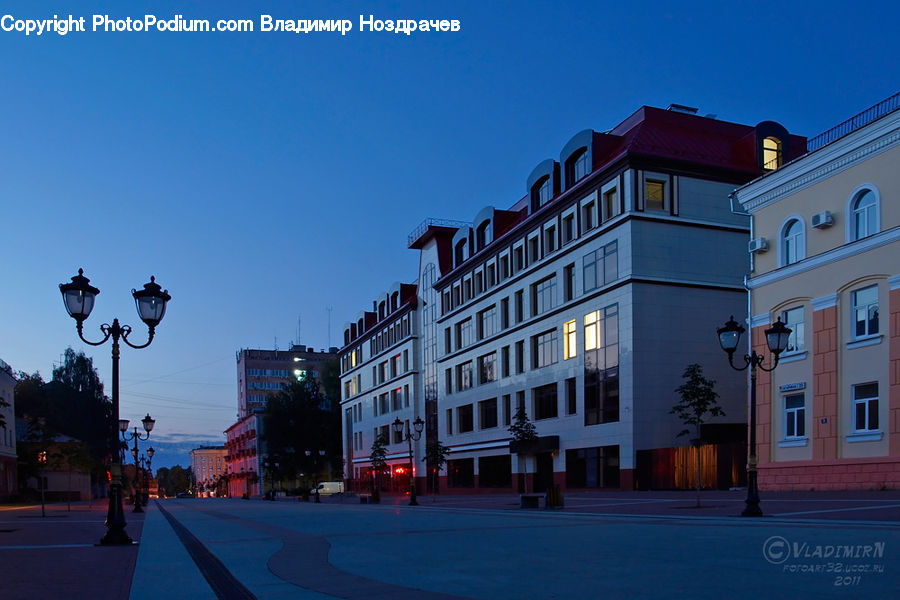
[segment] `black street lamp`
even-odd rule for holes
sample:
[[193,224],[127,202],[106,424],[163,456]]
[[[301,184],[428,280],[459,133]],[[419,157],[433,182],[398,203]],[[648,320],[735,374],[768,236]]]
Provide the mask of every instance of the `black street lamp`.
[[405,423],[398,418],[392,424],[395,434],[403,434],[408,443],[409,451],[409,477],[410,499],[409,505],[414,506],[418,505],[416,497],[416,488],[413,470],[414,468],[414,463],[412,441],[418,441],[421,437],[424,426],[424,422],[418,416],[413,423],[413,431],[410,430],[410,425],[407,420]]
[[133,433],[129,434],[127,432],[129,421],[125,419],[119,419],[119,428],[121,432],[122,439],[126,446],[129,441],[133,440],[134,444],[131,450],[135,466],[135,477],[136,487],[133,513],[143,513],[141,506],[143,502],[141,491],[142,470],[139,466],[138,440],[144,441],[148,439],[155,424],[155,420],[151,418],[149,412],[141,421],[143,427],[146,432],[146,436],[142,436],[136,427],[133,428]]
[[748,484],[748,491],[742,516],[762,516],[757,479],[756,418],[756,389],[757,367],[769,373],[777,367],[780,353],[786,349],[792,330],[784,326],[780,318],[765,333],[767,345],[774,358],[770,367],[763,365],[765,358],[752,349],[750,354],[743,357],[745,364],[739,367],[734,365],[733,356],[739,344],[741,336],[746,330],[734,320],[732,315],[724,327],[717,329],[720,345],[727,354],[730,366],[738,372],[750,368],[750,410],[748,462],[747,468]]
[[[89,284],[89,279],[83,276],[83,270],[79,269],[78,275],[71,278],[72,282],[59,285],[67,312],[76,322],[76,328],[81,341],[93,346],[99,346],[112,338],[112,407],[113,417],[117,422],[119,418],[119,339],[134,349],[146,348],[152,342],[156,327],[164,317],[167,303],[172,297],[156,283],[154,278],[140,290],[131,290],[140,319],[148,326],[148,341],[137,346],[127,340],[133,329],[127,325],[120,325],[118,319],[114,319],[112,325],[102,324],[101,331],[105,337],[98,342],[91,342],[83,337],[83,322],[89,317],[100,290]],[[120,545],[133,543],[125,530],[126,524],[122,502],[122,477],[120,452],[113,452],[110,470],[111,479],[110,484],[109,505],[106,522],[107,532],[99,543],[105,545]],[[118,436],[114,430],[109,432],[114,449],[119,447]]]
[[[155,453],[154,447],[149,447],[146,452],[147,456],[146,466],[147,472],[146,490],[147,488],[147,497],[149,500],[149,495],[150,485],[153,478],[152,473],[152,469],[151,465],[152,459]],[[147,503],[145,500],[145,505]]]

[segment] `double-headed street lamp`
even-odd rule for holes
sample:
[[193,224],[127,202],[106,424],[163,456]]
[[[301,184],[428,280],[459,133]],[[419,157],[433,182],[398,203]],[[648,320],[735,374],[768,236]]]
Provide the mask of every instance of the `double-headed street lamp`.
[[[100,346],[112,338],[112,410],[114,422],[119,420],[119,339],[134,349],[146,348],[152,342],[156,327],[164,317],[167,303],[172,297],[156,283],[154,278],[140,290],[131,290],[140,319],[148,326],[148,339],[146,343],[137,345],[127,341],[133,329],[127,325],[120,325],[118,319],[114,319],[112,325],[102,324],[101,331],[105,337],[98,342],[91,342],[83,336],[83,322],[89,317],[100,289],[90,285],[89,279],[83,276],[83,270],[79,268],[78,275],[71,278],[72,282],[59,285],[67,312],[76,322],[76,329],[81,340],[92,346]],[[112,453],[110,469],[110,484],[109,505],[106,522],[107,531],[99,543],[105,545],[120,545],[133,543],[125,530],[126,524],[122,501],[121,460],[119,450]],[[113,448],[119,448],[119,437],[114,429],[109,432]]]
[[739,344],[741,336],[746,330],[731,317],[724,327],[717,329],[720,345],[727,354],[730,366],[739,371],[750,369],[750,427],[749,452],[747,469],[748,481],[748,492],[742,516],[762,516],[757,479],[756,418],[756,389],[757,367],[769,373],[777,367],[780,353],[787,348],[792,330],[786,327],[779,318],[765,333],[767,345],[774,358],[770,367],[763,365],[765,358],[752,349],[750,354],[743,357],[745,364],[739,367],[734,365],[733,356]]
[[126,433],[130,422],[126,419],[119,419],[119,427],[124,445],[127,447],[127,443],[133,439],[134,444],[131,450],[135,466],[135,474],[136,486],[134,507],[133,512],[138,513],[143,513],[141,506],[143,501],[141,495],[141,470],[139,470],[138,448],[137,444],[138,440],[144,441],[148,439],[155,424],[155,420],[151,418],[149,412],[141,421],[143,427],[146,432],[146,436],[142,436],[135,425],[131,434]]
[[[149,495],[150,485],[153,479],[152,472],[152,466],[151,468],[152,459],[155,453],[154,447],[149,447],[146,453],[147,457],[146,466],[147,472],[146,489],[147,499],[149,499]],[[146,500],[145,503],[146,506]]]
[[409,451],[409,472],[410,506],[418,505],[416,497],[416,488],[414,476],[414,463],[412,442],[420,440],[424,426],[424,422],[418,416],[413,423],[413,431],[410,430],[410,423],[401,421],[398,417],[392,424],[394,432],[399,435],[403,434],[408,443]]

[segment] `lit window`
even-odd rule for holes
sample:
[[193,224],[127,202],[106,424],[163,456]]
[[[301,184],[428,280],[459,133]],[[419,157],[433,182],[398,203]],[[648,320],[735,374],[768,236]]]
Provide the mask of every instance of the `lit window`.
[[872,286],[858,290],[852,292],[852,325],[854,337],[859,338],[874,335],[878,333],[879,329],[878,317],[879,317],[878,294],[878,290],[877,286]]
[[856,431],[871,431],[878,430],[879,426],[878,413],[878,383],[867,383],[853,386],[853,395],[855,422],[854,424]]
[[782,230],[782,266],[790,265],[805,258],[805,250],[804,231],[802,222],[797,219],[791,219],[785,225]]
[[564,359],[570,359],[577,356],[577,329],[575,319],[564,323]]
[[858,194],[852,205],[853,240],[858,240],[877,233],[877,204],[875,195],[871,190],[867,189]]
[[768,137],[763,140],[763,169],[768,170],[773,170],[781,166],[783,161],[782,148],[782,144],[780,140],[774,137]]
[[649,210],[666,210],[665,195],[665,181],[653,179],[647,179],[645,182],[645,196],[646,208]]

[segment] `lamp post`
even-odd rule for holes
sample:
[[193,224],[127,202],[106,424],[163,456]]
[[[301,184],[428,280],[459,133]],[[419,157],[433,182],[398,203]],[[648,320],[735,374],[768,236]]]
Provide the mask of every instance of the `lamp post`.
[[770,368],[763,365],[765,358],[752,349],[749,355],[744,355],[744,366],[735,366],[733,356],[740,341],[740,337],[746,330],[731,317],[724,327],[717,329],[720,345],[727,354],[730,366],[739,372],[750,368],[750,409],[748,463],[747,467],[748,491],[742,516],[762,516],[757,479],[756,418],[756,390],[757,368],[770,373],[778,366],[779,355],[787,347],[792,330],[786,327],[779,318],[765,333],[767,345],[773,357]]
[[[100,289],[90,285],[89,279],[83,276],[83,270],[79,269],[78,275],[71,278],[72,282],[59,285],[67,312],[76,322],[76,328],[81,341],[93,346],[99,346],[112,338],[112,415],[114,420],[119,421],[119,339],[134,349],[146,348],[152,342],[156,327],[164,317],[167,303],[172,297],[156,283],[154,278],[140,290],[131,290],[140,319],[148,326],[148,341],[143,344],[133,344],[127,340],[133,329],[127,325],[120,325],[118,319],[114,319],[112,325],[101,324],[102,339],[98,342],[88,341],[83,334],[83,322],[89,317]],[[105,545],[120,545],[133,543],[125,530],[126,523],[122,503],[122,490],[120,452],[113,452],[110,470],[110,484],[109,505],[106,522],[107,532],[99,543]],[[113,448],[119,448],[118,436],[114,430],[109,432]]]
[[151,463],[155,450],[150,446],[146,452],[147,456],[146,469],[147,467],[147,486],[146,484],[148,500],[149,496],[150,485],[153,479]]
[[133,513],[142,513],[141,480],[142,476],[139,465],[138,440],[144,441],[148,439],[156,421],[148,414],[141,421],[143,427],[147,435],[143,437],[135,425],[131,434],[126,433],[129,425],[129,421],[124,419],[119,419],[119,428],[121,432],[122,439],[126,446],[129,441],[133,440],[134,444],[131,450],[135,466],[135,475],[136,487]]
[[405,423],[398,418],[392,424],[395,434],[403,434],[408,443],[409,453],[409,466],[410,506],[414,506],[418,505],[416,497],[416,488],[413,470],[414,470],[414,463],[412,441],[418,441],[421,437],[424,426],[424,422],[418,416],[413,423],[413,431],[410,430],[410,425],[407,420]]
[[38,454],[38,461],[40,465],[39,478],[39,486],[41,494],[41,500],[42,518],[45,518],[45,478],[44,471],[46,467],[47,457],[47,451],[40,451]]

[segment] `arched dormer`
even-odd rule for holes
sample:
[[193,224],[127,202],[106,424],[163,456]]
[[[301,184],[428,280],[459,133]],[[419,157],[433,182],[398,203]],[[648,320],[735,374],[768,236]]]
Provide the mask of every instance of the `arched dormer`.
[[481,210],[476,216],[474,222],[474,244],[476,253],[483,249],[493,241],[493,234],[494,230],[493,223],[495,210],[493,206],[488,206]]
[[457,231],[452,240],[453,258],[454,269],[459,266],[472,255],[471,246],[472,230],[468,227],[460,227]]
[[389,304],[389,314],[395,312],[399,308],[401,301],[401,286],[400,282],[394,282],[390,287],[388,292]]
[[540,163],[533,169],[526,182],[529,199],[529,215],[535,212],[542,206],[551,201],[559,192],[559,164],[552,159],[546,159]]
[[564,167],[564,189],[568,191],[575,183],[591,173],[593,169],[593,144],[594,130],[586,129],[575,134],[564,146],[560,155],[560,162]]
[[758,166],[765,170],[773,170],[783,165],[786,157],[790,155],[790,134],[783,126],[773,121],[763,121],[756,126],[756,151]]

